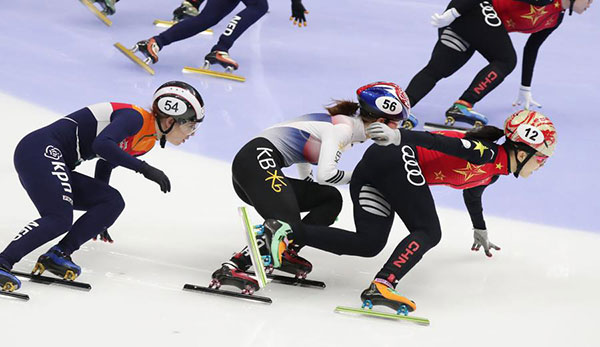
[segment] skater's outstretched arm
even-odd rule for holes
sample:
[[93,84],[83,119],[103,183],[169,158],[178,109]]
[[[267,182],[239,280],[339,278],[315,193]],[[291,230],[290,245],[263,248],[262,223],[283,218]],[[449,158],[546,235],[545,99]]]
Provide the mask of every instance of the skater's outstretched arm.
[[463,198],[472,222],[474,233],[474,242],[471,248],[474,251],[478,251],[482,246],[484,249],[484,253],[489,257],[493,256],[490,249],[500,250],[500,247],[497,246],[489,241],[487,230],[483,214],[482,201],[482,194],[489,184],[493,184],[497,180],[499,176],[494,176],[488,185],[479,186],[463,190]]
[[118,166],[122,166],[138,172],[142,165],[142,161],[121,149],[119,143],[128,137],[134,135],[142,128],[143,122],[143,116],[136,110],[129,108],[114,111],[111,117],[111,122],[97,136],[92,145],[94,152],[99,156],[113,165]]
[[555,27],[542,30],[535,33],[531,34],[527,41],[523,51],[523,57],[522,72],[521,85],[518,98],[513,104],[514,106],[523,104],[525,109],[530,109],[530,105],[541,107],[541,105],[534,101],[531,95],[531,87],[534,68],[536,62],[539,49],[542,44],[551,33],[559,26],[565,14],[561,14]]
[[444,134],[439,134],[413,130],[403,129],[391,129],[387,125],[380,123],[375,123],[366,128],[367,135],[380,145],[388,145],[392,144],[396,145],[405,144],[413,145],[440,152],[457,157],[478,165],[493,162],[498,154],[498,145],[493,142],[480,139],[473,139],[468,137],[462,138],[451,135],[459,134],[455,132],[448,132]]

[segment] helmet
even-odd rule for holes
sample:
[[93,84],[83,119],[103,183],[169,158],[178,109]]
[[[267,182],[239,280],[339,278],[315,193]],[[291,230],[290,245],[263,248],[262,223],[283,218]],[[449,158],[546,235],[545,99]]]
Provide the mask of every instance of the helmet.
[[202,121],[205,113],[204,108],[204,103],[198,91],[193,87],[187,83],[180,81],[170,81],[160,86],[154,93],[152,103],[152,109],[156,115],[164,117],[171,117],[175,119],[177,123],[198,122]]
[[504,133],[507,139],[518,144],[523,144],[549,157],[553,154],[555,148],[557,137],[556,130],[549,118],[535,111],[526,110],[522,110],[513,114],[507,118],[504,124]]
[[407,119],[410,113],[410,102],[405,92],[396,84],[388,82],[375,82],[361,87],[356,91],[360,107],[361,113],[371,118],[384,118],[395,121],[399,121]]

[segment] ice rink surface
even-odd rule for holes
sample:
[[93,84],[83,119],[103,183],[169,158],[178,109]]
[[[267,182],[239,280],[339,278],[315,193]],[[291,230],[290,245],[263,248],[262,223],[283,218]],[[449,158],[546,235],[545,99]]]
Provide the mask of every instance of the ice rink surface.
[[[352,98],[356,87],[374,80],[392,80],[404,87],[427,60],[437,35],[427,21],[431,13],[445,9],[445,1],[343,1],[307,1],[309,27],[297,29],[288,22],[289,1],[271,2],[270,12],[239,39],[229,53],[241,63],[239,73],[249,80],[244,84],[205,77],[184,75],[179,72],[184,65],[199,65],[228,22],[217,24],[214,37],[199,36],[164,48],[153,78],[131,63],[111,46],[118,40],[127,46],[161,31],[151,26],[153,19],[167,19],[178,1],[119,1],[113,27],[107,28],[76,1],[45,2],[25,0],[5,3],[0,14],[0,101],[4,128],[0,162],[0,177],[5,198],[0,214],[0,248],[38,214],[18,182],[12,163],[13,148],[25,134],[83,106],[102,101],[130,102],[146,106],[155,88],[167,80],[180,79],[196,85],[207,103],[207,119],[197,136],[180,148],[155,149],[144,159],[168,173],[174,190],[165,196],[156,185],[125,169],[117,169],[110,183],[124,195],[127,207],[111,231],[115,244],[90,242],[72,257],[84,270],[79,280],[93,284],[92,292],[25,282],[21,291],[32,296],[28,303],[0,297],[2,344],[34,346],[116,345],[335,346],[396,345],[427,346],[505,346],[510,345],[599,346],[596,329],[600,282],[600,235],[597,220],[599,187],[595,180],[600,168],[596,155],[597,140],[595,102],[600,96],[598,67],[600,20],[595,3],[586,15],[568,17],[542,47],[534,75],[534,96],[559,129],[558,151],[548,164],[526,181],[504,177],[483,196],[490,239],[503,248],[491,259],[470,251],[473,232],[459,192],[446,188],[433,189],[443,230],[442,242],[425,256],[419,265],[401,281],[398,289],[419,305],[415,315],[430,318],[431,326],[335,314],[335,305],[360,305],[359,295],[407,231],[397,220],[386,249],[376,258],[341,257],[307,248],[301,253],[315,265],[310,278],[327,282],[326,290],[272,284],[258,293],[273,298],[272,306],[180,290],[184,283],[207,284],[213,271],[244,243],[241,225],[236,209],[241,203],[231,188],[230,161],[240,147],[262,129],[278,121],[320,109],[333,98]],[[461,72],[442,82],[414,110],[420,121],[440,121],[444,110],[458,97],[484,61],[476,55]],[[512,110],[520,79],[520,62],[515,72],[477,107],[498,126]],[[353,229],[351,204],[344,188],[345,205],[337,226]],[[50,244],[41,247],[15,266],[16,270],[28,271]],[[342,160],[348,169],[360,158],[364,146],[355,147]],[[526,35],[512,35],[519,58]],[[94,162],[81,165],[81,172],[92,174]]]

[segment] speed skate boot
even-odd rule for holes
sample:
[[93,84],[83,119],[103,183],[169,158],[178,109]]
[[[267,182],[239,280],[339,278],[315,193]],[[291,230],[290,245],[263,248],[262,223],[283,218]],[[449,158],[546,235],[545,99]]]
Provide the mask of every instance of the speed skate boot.
[[209,69],[211,65],[218,64],[222,66],[228,72],[235,70],[237,70],[239,66],[238,63],[229,56],[228,52],[224,51],[220,51],[214,50],[205,56],[205,61],[204,68]]
[[296,278],[305,279],[308,273],[312,272],[312,265],[309,261],[302,257],[298,255],[298,248],[295,244],[290,244],[288,248],[282,253],[282,259],[281,266],[278,270],[292,274],[296,276]]
[[406,298],[396,291],[393,286],[388,280],[380,278],[375,278],[375,280],[371,282],[370,286],[361,293],[361,300],[363,301],[362,308],[368,307],[370,310],[373,306],[380,305],[388,307],[394,310],[399,314],[406,315],[416,309],[416,305],[413,301]]
[[108,16],[108,15],[112,15],[116,13],[116,10],[115,3],[119,1],[120,0],[95,0],[94,2],[98,3],[102,8],[102,13]]
[[9,269],[1,265],[0,266],[0,290],[5,291],[11,292],[17,290],[21,287],[21,283],[19,279],[14,275],[13,275]]
[[285,222],[273,219],[267,219],[264,223],[264,233],[266,240],[266,245],[272,258],[273,268],[279,269],[282,265],[283,254],[288,248],[289,244],[294,241],[288,238],[288,235],[292,233],[290,226]]
[[446,112],[446,125],[452,126],[456,121],[470,124],[476,127],[480,127],[488,123],[488,119],[483,115],[477,112],[473,111],[472,104],[462,100],[457,100]]
[[180,6],[173,11],[173,22],[177,22],[188,18],[197,16],[199,13],[198,9],[203,0],[184,0]]
[[55,275],[68,280],[75,280],[81,273],[81,268],[72,261],[71,256],[64,253],[58,246],[54,246],[47,252],[39,257],[37,262],[31,274],[37,274],[41,275],[46,269]]
[[144,61],[147,65],[154,64],[158,61],[158,53],[160,49],[154,38],[150,38],[150,39],[137,42],[135,46],[131,49],[132,53],[139,51],[147,58]]
[[259,289],[259,283],[248,274],[238,268],[234,263],[230,261],[222,264],[221,268],[217,269],[212,275],[212,279],[209,285],[209,288],[219,289],[221,285],[230,285],[241,289],[243,294],[247,294],[251,295]]
[[403,120],[402,125],[402,127],[409,130],[415,128],[418,124],[418,119],[411,113],[410,113],[407,119]]

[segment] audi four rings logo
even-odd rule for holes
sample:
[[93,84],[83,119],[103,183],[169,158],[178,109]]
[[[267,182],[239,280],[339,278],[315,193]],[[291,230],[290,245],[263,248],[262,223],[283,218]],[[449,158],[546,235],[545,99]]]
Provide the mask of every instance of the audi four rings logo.
[[405,163],[404,166],[405,170],[407,173],[407,180],[415,186],[423,186],[426,182],[416,158],[414,151],[411,147],[405,145],[402,148],[402,158]]
[[480,5],[483,16],[484,14],[484,19],[486,23],[490,26],[495,27],[502,25],[502,23],[491,3],[487,1],[483,1]]

